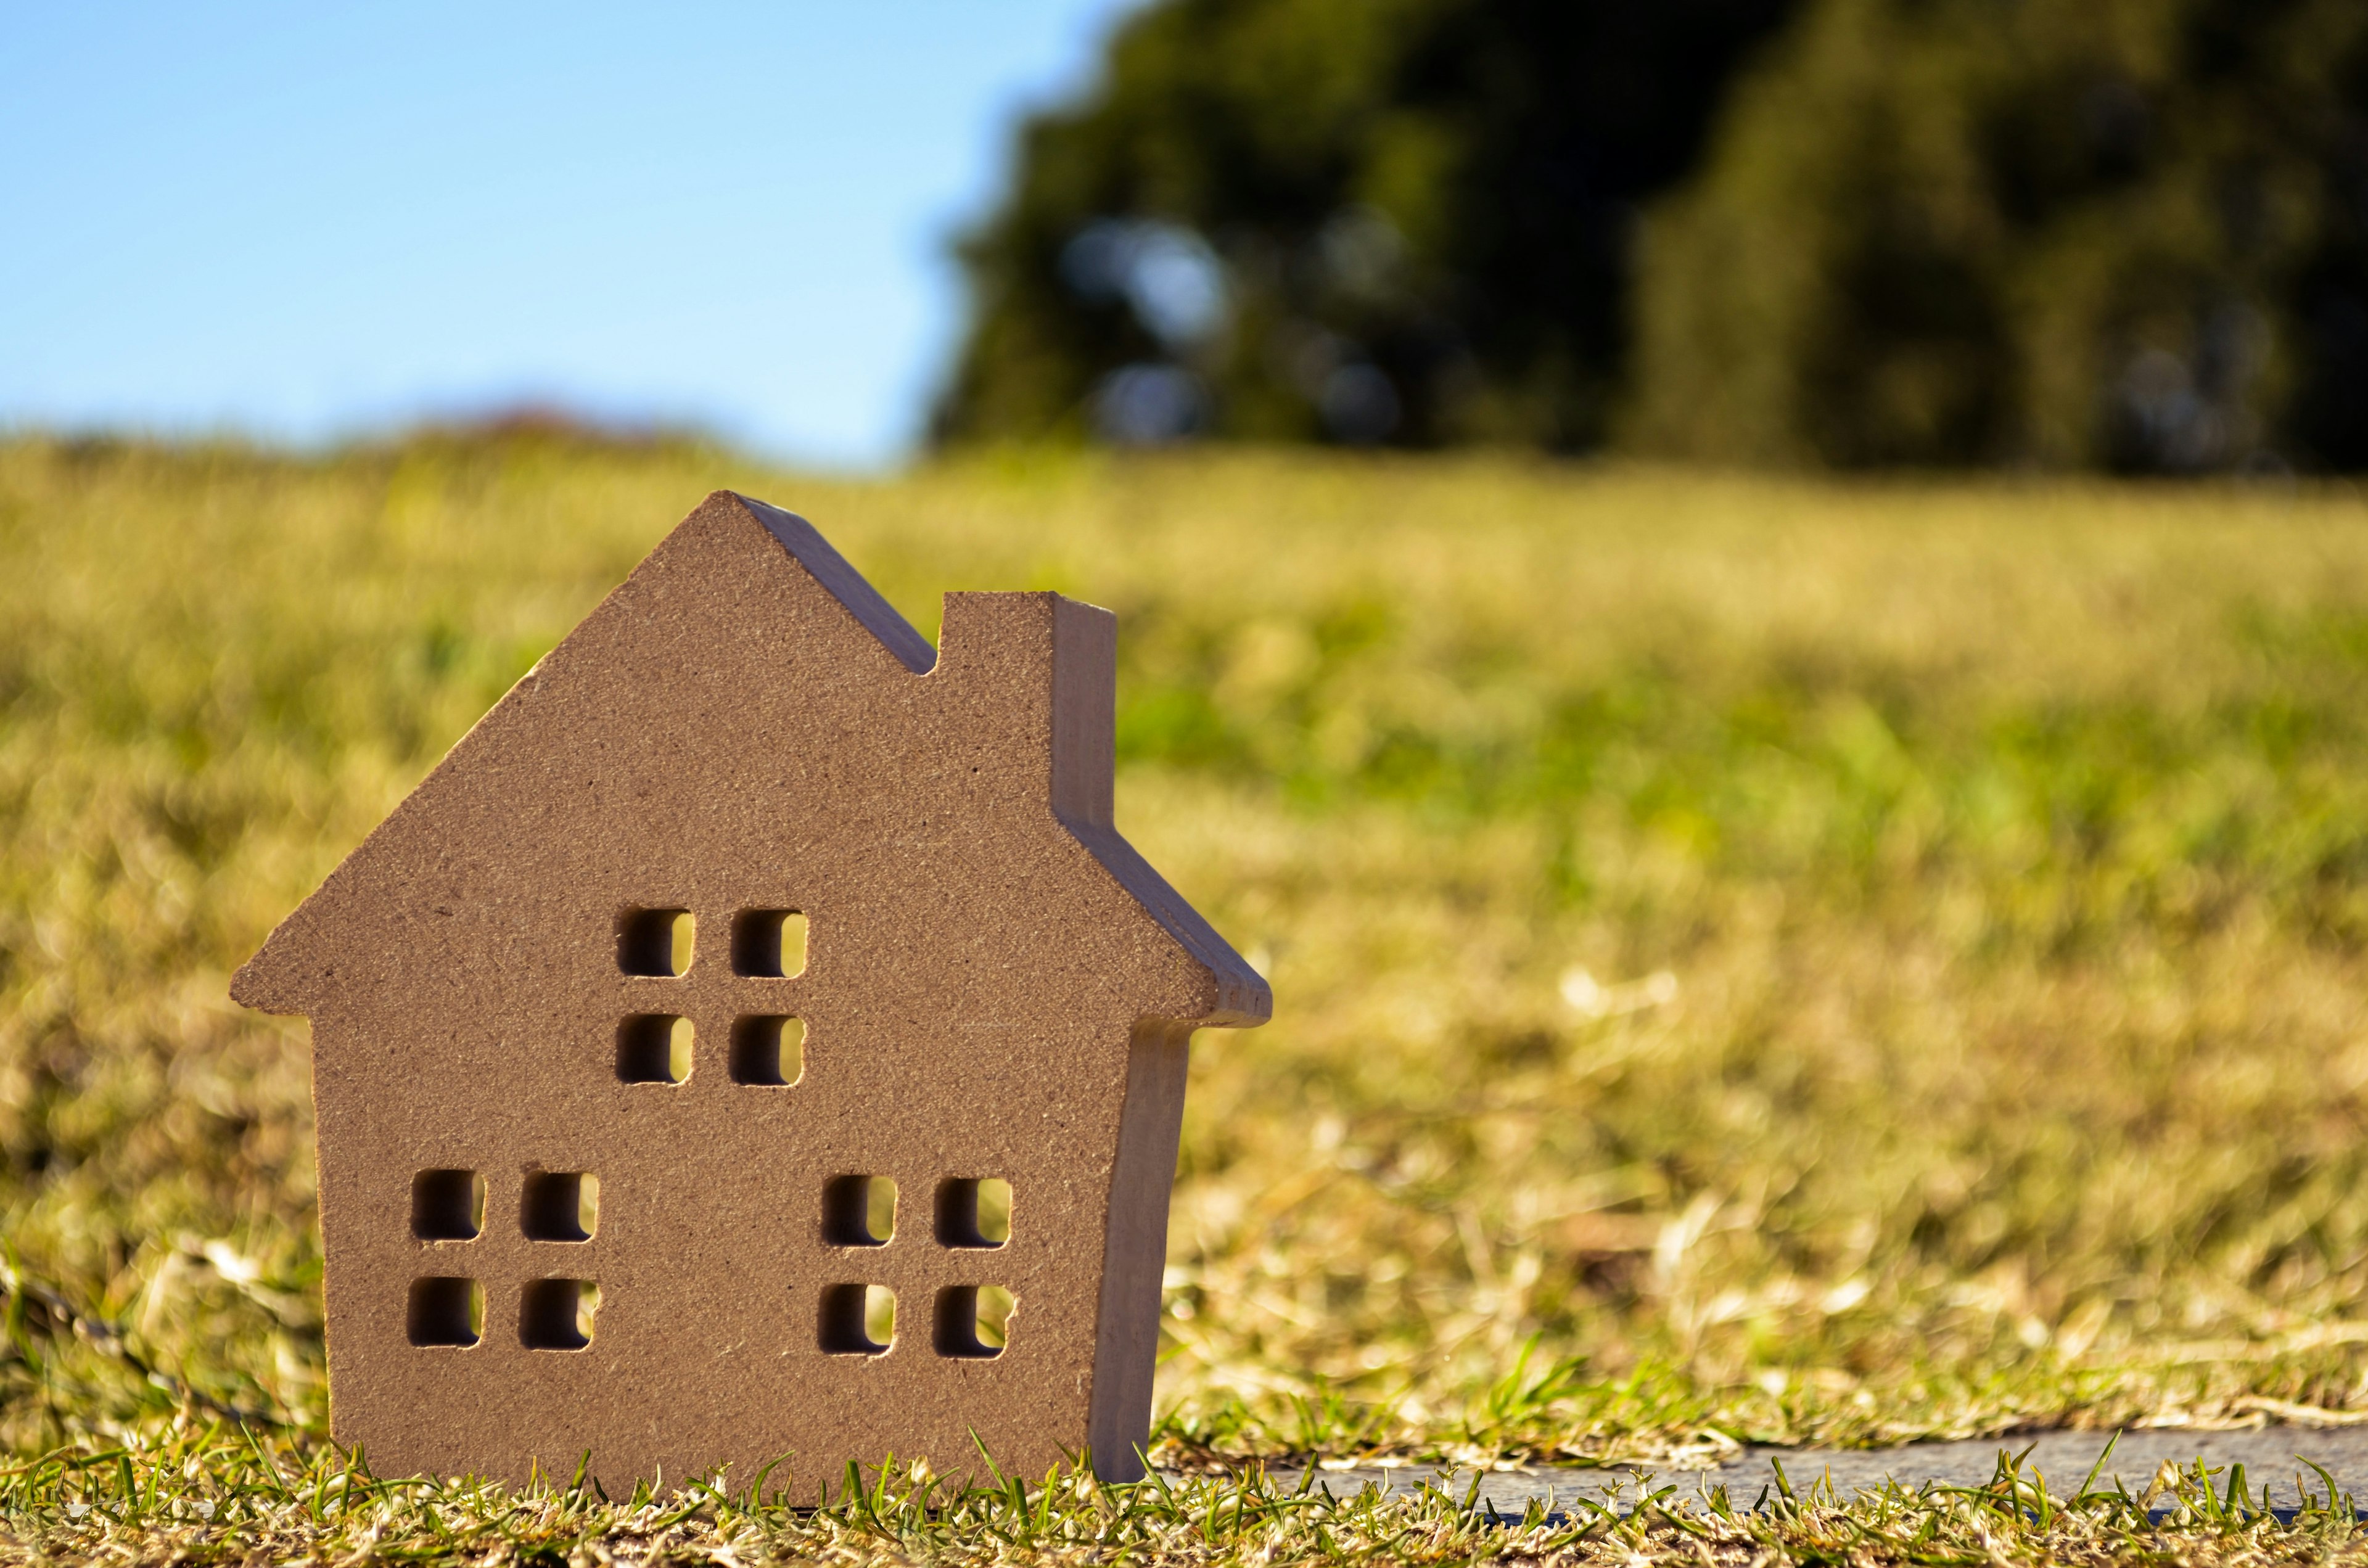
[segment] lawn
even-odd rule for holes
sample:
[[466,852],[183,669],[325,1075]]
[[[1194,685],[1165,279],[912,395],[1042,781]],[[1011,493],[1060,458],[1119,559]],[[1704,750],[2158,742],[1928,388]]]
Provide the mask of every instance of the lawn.
[[[1121,615],[1119,825],[1274,982],[1273,1023],[1198,1041],[1174,1208],[1156,1457],[1194,1472],[1277,1455],[1668,1461],[1748,1441],[1866,1443],[2139,1420],[2202,1425],[2368,1409],[2368,510],[2349,488],[1791,481],[1481,459],[998,454],[871,482],[778,472],[696,445],[609,446],[534,436],[433,438],[309,460],[238,449],[20,438],[0,445],[0,1165],[8,1277],[0,1504],[20,1552],[132,1557],[557,1552],[586,1535],[645,1552],[994,1557],[1095,1550],[1156,1558],[1696,1553],[1677,1524],[1490,1532],[1447,1506],[1324,1516],[1217,1475],[1188,1495],[1115,1500],[1076,1482],[923,1508],[893,1488],[814,1517],[747,1506],[746,1476],[686,1505],[367,1483],[326,1444],[304,1027],[228,1004],[227,974],[463,731],[709,489],[730,485],[803,511],[927,633],[944,588],[1057,587]],[[1923,1506],[1952,1551],[2107,1551],[2112,1511],[2035,1512],[2006,1492]],[[1713,1529],[1702,1553],[1816,1555],[1837,1528],[1884,1561],[1873,1513],[1804,1507]],[[2253,1524],[2192,1550],[2237,1557],[2344,1528]]]

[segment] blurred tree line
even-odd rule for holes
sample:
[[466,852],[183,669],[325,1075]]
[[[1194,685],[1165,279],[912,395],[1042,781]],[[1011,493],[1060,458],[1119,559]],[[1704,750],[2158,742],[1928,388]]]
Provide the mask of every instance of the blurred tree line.
[[2148,472],[2368,467],[2368,0],[1156,0],[1118,28],[1091,91],[1024,124],[1007,196],[959,248],[973,296],[970,332],[933,422],[939,439],[1072,435],[1144,444],[1197,435],[1418,446],[1478,441],[1792,465],[2030,464]]

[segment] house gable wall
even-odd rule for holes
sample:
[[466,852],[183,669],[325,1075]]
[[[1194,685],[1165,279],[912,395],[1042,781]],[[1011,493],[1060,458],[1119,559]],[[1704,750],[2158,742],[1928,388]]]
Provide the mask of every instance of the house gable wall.
[[[1045,595],[950,595],[941,656],[930,669],[880,616],[778,514],[719,494],[691,517],[477,728],[239,976],[240,999],[313,1017],[334,1426],[385,1471],[571,1470],[583,1450],[616,1479],[733,1462],[744,1475],[785,1452],[820,1458],[817,1481],[850,1454],[926,1453],[945,1469],[969,1464],[973,1429],[1001,1457],[1030,1468],[1140,1425],[1148,1402],[1148,1343],[1140,1378],[1094,1392],[1114,1194],[1138,1251],[1173,1170],[1172,1107],[1180,1074],[1141,1071],[1147,1039],[1179,1051],[1191,1024],[1262,1017],[1265,988],[1108,825],[1108,615]],[[1019,1298],[1010,1347],[993,1359],[937,1355],[929,1328],[938,1290],[999,1284]],[[942,1245],[930,1215],[941,1180],[995,1176],[1013,1184],[1012,1237],[992,1252]],[[895,1290],[900,1332],[886,1356],[830,1355],[818,1338],[822,1290],[856,1282]],[[799,909],[811,930],[806,972],[785,980],[732,974],[727,931],[735,912]],[[858,1174],[895,1179],[903,1217],[887,1246],[835,1247],[820,1231],[824,1184]],[[487,1302],[482,1339],[470,1348],[415,1346],[405,1312],[413,1280],[444,1275],[478,1280]],[[621,974],[615,922],[630,908],[690,910],[700,926],[692,968],[679,978]],[[600,1221],[589,1242],[529,1240],[518,1210],[534,1170],[598,1174]],[[736,1018],[791,1015],[804,1025],[804,1077],[786,1087],[734,1083],[725,1046]],[[411,1180],[439,1168],[476,1172],[489,1192],[481,1236],[424,1243],[411,1235]],[[594,1343],[582,1352],[529,1348],[518,1335],[529,1280],[597,1280]],[[683,1084],[620,1082],[617,1029],[639,1015],[689,1017],[697,1037]]]

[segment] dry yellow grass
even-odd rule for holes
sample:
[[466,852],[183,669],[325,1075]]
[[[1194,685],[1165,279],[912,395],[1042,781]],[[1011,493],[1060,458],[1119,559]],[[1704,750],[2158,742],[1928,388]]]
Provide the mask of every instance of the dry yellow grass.
[[[322,1421],[304,1040],[224,1001],[226,973],[474,718],[710,487],[741,487],[808,514],[927,631],[941,588],[1057,586],[1121,614],[1121,824],[1275,981],[1274,1024],[1198,1047],[1171,1244],[1168,1452],[1401,1449],[1562,1454],[2000,1430],[2020,1422],[2208,1418],[2368,1404],[2368,507],[2348,492],[1990,483],[1848,486],[1476,460],[1362,463],[1251,453],[1133,462],[1005,455],[874,483],[768,472],[709,450],[432,440],[307,463],[240,452],[18,440],[0,449],[0,1188],[17,1278],[0,1409],[20,1449],[155,1415],[181,1396],[125,1369],[131,1357],[223,1405]],[[123,1329],[65,1333],[70,1309]]]

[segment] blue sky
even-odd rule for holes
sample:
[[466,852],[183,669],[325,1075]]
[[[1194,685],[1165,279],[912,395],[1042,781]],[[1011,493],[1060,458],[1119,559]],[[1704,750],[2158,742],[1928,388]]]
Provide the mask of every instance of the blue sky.
[[1129,0],[876,0],[871,4],[185,6],[0,2],[0,426],[236,433],[305,443],[528,401],[565,403],[609,418],[688,421],[782,458],[869,467],[907,451],[959,331],[962,301],[944,241],[993,199],[1017,113],[1089,80],[1099,41]]

